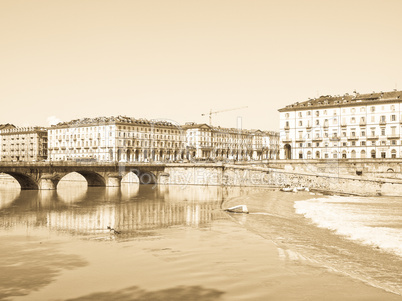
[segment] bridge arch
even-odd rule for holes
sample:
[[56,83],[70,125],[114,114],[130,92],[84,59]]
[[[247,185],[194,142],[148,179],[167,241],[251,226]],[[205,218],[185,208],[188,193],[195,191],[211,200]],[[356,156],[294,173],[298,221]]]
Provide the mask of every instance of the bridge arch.
[[35,190],[39,189],[38,181],[29,175],[21,173],[15,172],[3,172],[3,173],[11,176],[12,177],[20,184],[21,190]]
[[131,171],[127,173],[122,177],[121,183],[140,183],[140,180],[137,174]]
[[153,172],[149,171],[144,171],[136,169],[134,169],[127,173],[134,173],[138,178],[139,183],[142,184],[156,184],[157,182],[157,177]]
[[[102,187],[106,186],[106,182],[104,177],[98,173],[97,172],[87,171],[75,171],[73,172],[72,172],[61,175],[60,179],[58,183],[62,180],[65,176],[72,175],[75,173],[80,175],[86,180],[88,187]],[[76,179],[79,180],[79,178]]]

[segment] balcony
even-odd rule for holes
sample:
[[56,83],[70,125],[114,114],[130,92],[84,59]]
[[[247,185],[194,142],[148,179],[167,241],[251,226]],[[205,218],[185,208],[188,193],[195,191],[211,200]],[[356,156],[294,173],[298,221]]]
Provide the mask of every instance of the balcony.
[[284,129],[286,130],[290,130],[290,126],[285,126]]
[[366,122],[365,121],[361,121],[359,124],[359,126],[366,126]]
[[339,141],[340,139],[340,137],[338,136],[334,136],[330,137],[330,140],[333,141]]
[[357,136],[348,136],[348,138],[346,139],[351,140],[359,140],[359,137]]
[[311,140],[314,142],[319,142],[323,140],[323,138],[321,137],[316,137]]
[[342,123],[341,126],[342,127],[347,127],[347,124],[346,123]]
[[284,143],[291,143],[292,141],[292,139],[290,138],[285,138],[281,141]]
[[400,137],[400,135],[396,134],[390,134],[386,137],[389,139],[399,139]]
[[312,128],[312,126],[311,125],[308,125],[307,124],[306,129],[311,130]]
[[303,138],[296,138],[295,141],[298,142],[303,142],[306,140]]
[[375,140],[379,139],[379,136],[377,135],[371,135],[366,137],[368,138],[366,139],[371,140]]
[[382,125],[386,125],[387,124],[385,120],[380,120],[379,124]]

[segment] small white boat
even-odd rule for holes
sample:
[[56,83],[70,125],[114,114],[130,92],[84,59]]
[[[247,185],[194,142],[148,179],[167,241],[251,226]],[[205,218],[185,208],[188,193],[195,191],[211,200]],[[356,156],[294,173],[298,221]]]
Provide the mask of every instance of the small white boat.
[[296,188],[288,187],[284,187],[280,189],[281,191],[286,192],[294,192]]
[[225,211],[235,213],[247,213],[247,214],[249,213],[248,209],[246,205],[237,205],[239,206],[235,206],[230,208],[225,209]]
[[297,191],[309,191],[309,188],[308,187],[300,186],[301,187],[296,187]]

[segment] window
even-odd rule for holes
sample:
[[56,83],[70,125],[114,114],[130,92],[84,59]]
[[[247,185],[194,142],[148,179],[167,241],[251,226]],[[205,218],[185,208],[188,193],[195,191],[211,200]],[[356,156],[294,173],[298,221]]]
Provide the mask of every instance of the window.
[[372,106],[371,108],[371,112],[375,112],[375,106]]
[[365,137],[365,131],[362,131],[361,134],[362,137]]
[[381,135],[384,136],[385,134],[385,128],[382,128],[381,131]]
[[299,121],[299,126],[302,126],[303,124],[303,122],[301,121]]
[[285,116],[285,118],[289,118],[289,113],[286,113]]
[[307,115],[310,116],[311,115],[311,111],[307,111]]
[[320,114],[319,110],[318,112],[317,110],[315,113],[316,116],[319,116]]
[[366,145],[366,141],[362,141],[361,144],[361,146],[365,146]]
[[355,117],[352,117],[351,119],[351,123],[355,123],[356,119],[355,121]]
[[316,122],[316,125],[319,125],[319,120],[317,118]]
[[386,152],[381,152],[381,158],[386,158]]
[[396,121],[396,115],[391,115],[391,121]]
[[301,117],[302,117],[302,112],[298,112],[298,116]]

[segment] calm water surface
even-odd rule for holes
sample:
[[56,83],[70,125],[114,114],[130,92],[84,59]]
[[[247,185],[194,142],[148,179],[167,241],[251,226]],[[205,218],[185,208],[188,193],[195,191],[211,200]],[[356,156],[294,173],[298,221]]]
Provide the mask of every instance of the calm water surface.
[[[274,242],[278,248],[279,257],[284,261],[298,261],[310,265],[323,266],[333,271],[349,276],[398,295],[402,293],[402,231],[402,202],[397,198],[383,198],[329,197],[307,193],[286,193],[260,188],[241,188],[186,186],[152,186],[133,184],[123,184],[121,188],[88,188],[84,182],[62,182],[56,191],[22,191],[16,186],[4,185],[0,190],[0,236],[3,242],[1,252],[11,258],[25,255],[18,246],[38,236],[61,239],[80,245],[80,241],[97,241],[102,244],[135,240],[142,237],[158,236],[161,230],[177,227],[208,229],[212,223],[221,220],[234,222],[247,230]],[[46,286],[54,280],[50,277],[47,283],[35,283],[35,278],[25,271],[14,283],[4,274],[24,268],[9,262],[1,266],[0,300],[15,296],[24,296],[38,289],[34,286]],[[54,262],[51,256],[45,258],[47,266],[66,265],[65,269],[72,269],[85,265],[78,257],[58,254],[59,261]],[[251,214],[228,214],[220,209],[240,204],[247,204]],[[30,256],[37,256],[39,261],[43,261],[40,248],[35,247]],[[36,271],[49,277],[49,272],[35,265]],[[108,227],[113,228],[120,233],[109,232]]]

